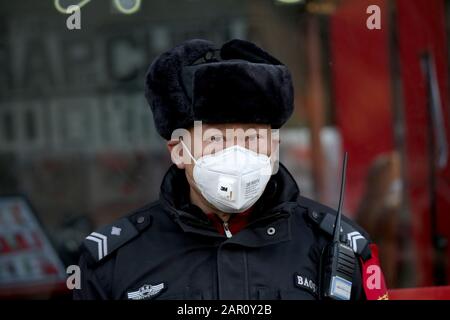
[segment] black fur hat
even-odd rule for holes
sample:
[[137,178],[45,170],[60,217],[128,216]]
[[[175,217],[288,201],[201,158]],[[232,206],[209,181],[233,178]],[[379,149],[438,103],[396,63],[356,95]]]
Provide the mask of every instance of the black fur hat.
[[235,39],[224,44],[220,49],[207,40],[194,39],[185,42],[162,54],[155,59],[147,71],[145,86],[145,94],[153,113],[156,127],[160,135],[169,141],[172,133],[175,129],[192,127],[196,119],[208,123],[255,123],[270,124],[272,128],[279,128],[286,122],[293,112],[293,89],[291,76],[288,68],[275,58],[251,42]]

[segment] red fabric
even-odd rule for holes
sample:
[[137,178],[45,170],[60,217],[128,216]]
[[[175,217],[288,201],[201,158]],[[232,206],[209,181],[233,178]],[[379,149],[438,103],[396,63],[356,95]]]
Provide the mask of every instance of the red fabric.
[[[391,30],[389,15],[389,0],[349,0],[340,2],[335,12],[330,19],[330,27],[332,66],[331,64],[333,92],[336,119],[336,123],[342,137],[343,149],[349,152],[349,169],[346,176],[347,181],[345,193],[345,211],[351,214],[357,209],[364,190],[367,172],[373,160],[381,153],[390,152],[394,149],[394,138],[392,95],[392,78],[390,69],[389,36],[395,30]],[[365,10],[371,5],[376,5],[380,7],[381,21],[381,30],[367,30],[366,21],[369,16]],[[416,26],[423,28],[423,23]]]
[[[436,226],[436,234],[448,239],[450,235],[450,199],[449,195],[450,181],[450,161],[442,168],[435,168],[434,172],[430,171],[430,160],[435,162],[435,157],[430,148],[430,140],[429,129],[433,129],[428,122],[428,114],[427,88],[420,56],[427,51],[431,53],[435,62],[436,75],[441,99],[442,118],[446,140],[450,142],[450,114],[448,82],[449,84],[447,52],[445,5],[443,0],[436,1],[422,0],[396,0],[395,4],[398,12],[397,18],[398,52],[399,65],[402,87],[403,112],[404,116],[403,124],[405,133],[402,143],[405,147],[404,160],[405,176],[409,179],[405,189],[409,204],[412,230],[411,239],[415,256],[411,262],[416,271],[415,279],[420,287],[433,285],[437,279],[433,276],[433,271],[436,255],[433,248],[433,238],[431,222],[432,208],[431,204],[435,200]],[[450,279],[450,246],[448,246],[444,255],[446,270],[446,276]],[[435,181],[435,190],[431,185],[431,176]],[[433,200],[430,196],[433,190]]]
[[[243,212],[232,215],[228,221],[228,227],[233,235],[243,229],[248,224],[252,208],[250,208]],[[206,213],[207,217],[210,219],[214,226],[220,234],[224,235],[225,233],[223,225],[223,220],[218,216],[214,213]]]
[[381,269],[379,260],[378,255],[378,247],[374,244],[370,244],[371,258],[365,261],[360,259],[362,267],[362,274],[363,286],[366,296],[367,300],[389,300],[388,292],[383,273]]
[[442,286],[438,287],[432,287],[410,288],[389,290],[389,298],[392,300],[450,300],[450,286]]

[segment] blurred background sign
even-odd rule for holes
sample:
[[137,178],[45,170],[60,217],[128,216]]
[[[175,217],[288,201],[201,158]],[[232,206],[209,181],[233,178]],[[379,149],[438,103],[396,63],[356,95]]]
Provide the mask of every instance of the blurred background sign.
[[7,297],[29,294],[45,296],[55,291],[61,291],[65,286],[66,273],[63,264],[40,224],[28,201],[24,197],[18,196],[9,196],[7,197],[0,197],[0,296]]

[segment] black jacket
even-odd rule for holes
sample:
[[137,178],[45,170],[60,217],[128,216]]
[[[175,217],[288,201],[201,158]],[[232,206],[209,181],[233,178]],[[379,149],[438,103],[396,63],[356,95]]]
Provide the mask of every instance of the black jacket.
[[[297,184],[287,170],[281,164],[278,173],[272,176],[262,196],[254,206],[250,222],[245,228],[228,239],[218,233],[204,213],[196,206],[189,204],[189,190],[184,171],[172,166],[166,174],[161,186],[160,199],[89,235],[82,245],[79,265],[81,269],[81,289],[74,289],[74,299],[295,299],[318,299],[322,298],[320,265],[322,249],[330,242],[335,214],[335,210],[301,196]],[[361,281],[360,257],[366,258],[370,256],[368,235],[349,219],[344,218],[342,227],[345,234],[358,232],[362,235],[353,247],[358,259],[358,265],[353,277],[352,299],[365,299]]]

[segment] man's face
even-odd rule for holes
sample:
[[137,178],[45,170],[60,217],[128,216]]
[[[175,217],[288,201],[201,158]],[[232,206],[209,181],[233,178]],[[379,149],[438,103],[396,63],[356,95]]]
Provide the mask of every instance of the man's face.
[[271,130],[270,125],[260,124],[242,124],[238,123],[228,124],[200,124],[196,123],[194,127],[179,134],[174,134],[172,140],[168,142],[168,147],[171,154],[172,161],[181,169],[185,169],[187,178],[191,186],[195,187],[195,183],[193,177],[193,169],[195,164],[185,150],[179,140],[180,135],[184,143],[195,159],[217,152],[230,147],[234,145],[238,145],[260,154],[271,156],[277,160],[277,154],[279,141],[278,130]]

